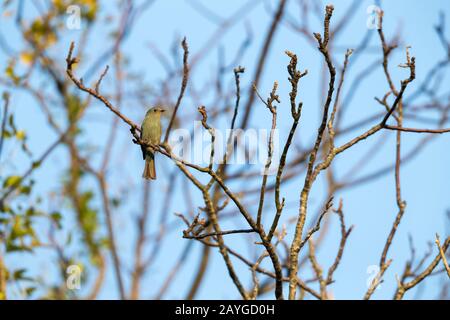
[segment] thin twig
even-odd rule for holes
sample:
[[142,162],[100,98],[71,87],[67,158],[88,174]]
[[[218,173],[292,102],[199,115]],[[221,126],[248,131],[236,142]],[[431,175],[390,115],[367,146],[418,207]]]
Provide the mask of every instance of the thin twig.
[[275,200],[276,212],[271,227],[267,236],[267,241],[270,242],[273,236],[278,224],[285,202],[284,198],[280,200],[280,191],[281,179],[286,162],[287,155],[291,145],[297,127],[300,119],[303,103],[300,101],[297,107],[296,100],[298,89],[299,80],[309,72],[306,69],[303,73],[297,69],[297,56],[290,51],[286,51],[286,53],[290,58],[290,62],[287,68],[289,75],[290,75],[289,80],[291,84],[290,100],[291,104],[291,115],[293,119],[293,122],[280,159],[277,172],[275,186]]
[[3,147],[3,141],[4,143],[6,125],[8,114],[9,105],[10,97],[9,92],[4,92],[2,96],[3,98],[4,103],[4,107],[3,111],[1,127],[0,136],[0,158],[2,153]]
[[445,267],[445,269],[449,278],[450,278],[450,268],[447,261],[444,250],[443,249],[441,246],[440,241],[439,235],[437,234],[436,233],[436,238],[435,242],[439,250],[440,255],[443,263]]
[[218,232],[214,232],[197,235],[184,235],[183,238],[192,239],[203,239],[207,237],[214,237],[219,235],[224,236],[222,235],[236,234],[249,233],[253,233],[256,231],[252,229],[237,229],[235,230],[230,230]]
[[406,283],[399,282],[397,290],[394,297],[395,300],[401,300],[406,292],[417,285],[432,273],[435,268],[438,264],[441,259],[440,251],[443,250],[444,254],[450,245],[450,237],[447,238],[436,256],[427,268],[421,273],[416,277],[410,281]]
[[[277,30],[279,26],[286,7],[287,0],[280,0],[276,11],[274,15],[270,26],[266,35],[262,49],[259,56],[257,65],[255,73],[253,80],[254,85],[258,87],[264,69],[267,56],[269,52],[270,47],[273,42],[274,37]],[[240,127],[244,129],[247,125],[250,118],[250,115],[255,97],[255,92],[252,87],[249,90],[249,97],[246,104],[244,108],[244,116],[241,122]]]
[[174,123],[178,109],[181,103],[187,84],[189,76],[189,69],[188,60],[189,50],[186,38],[184,38],[181,44],[184,51],[183,60],[183,68],[182,81],[179,95],[178,96],[170,121],[165,134],[164,140],[165,144],[167,142],[169,138],[170,132]]
[[353,226],[351,226],[347,229],[345,224],[343,210],[343,203],[341,198],[337,211],[336,209],[335,211],[339,217],[341,229],[341,238],[337,255],[332,265],[329,269],[327,274],[327,279],[326,281],[327,285],[332,283],[333,281],[333,275],[337,268],[338,267],[343,255],[347,240],[350,234],[353,229]]
[[380,269],[376,276],[375,277],[372,281],[365,295],[364,296],[364,300],[369,300],[375,291],[378,287],[381,282],[382,284],[383,279],[382,278],[385,272],[392,262],[392,260],[388,260]]
[[[272,105],[275,101],[280,103],[279,97],[276,92],[278,85],[276,81],[273,86],[272,92],[271,92],[269,97],[265,103],[272,115],[272,124],[269,137],[268,146],[268,151],[266,163],[264,169],[262,184],[261,185],[259,203],[257,213],[257,227],[261,228],[262,213],[264,202],[265,195],[265,191],[269,169],[272,162],[273,150],[273,143],[274,133],[276,129],[277,111],[276,106]],[[257,90],[255,86],[253,90]]]

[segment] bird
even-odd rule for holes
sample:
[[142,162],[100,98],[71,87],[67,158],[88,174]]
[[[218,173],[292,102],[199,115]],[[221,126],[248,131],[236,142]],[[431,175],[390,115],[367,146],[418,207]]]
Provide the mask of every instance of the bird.
[[[141,135],[140,137],[143,143],[154,145],[158,145],[160,142],[162,132],[161,121],[161,114],[166,110],[160,107],[152,107],[147,111],[144,119],[141,126]],[[147,147],[141,144],[141,146],[143,157],[145,161],[145,165],[144,170],[142,176],[145,179],[150,179],[155,180],[156,178],[154,152],[149,151]]]

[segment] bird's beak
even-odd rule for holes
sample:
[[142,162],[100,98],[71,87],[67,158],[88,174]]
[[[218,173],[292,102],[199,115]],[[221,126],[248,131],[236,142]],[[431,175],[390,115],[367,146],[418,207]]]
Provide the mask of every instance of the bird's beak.
[[161,109],[162,114],[163,113],[167,111],[165,109]]

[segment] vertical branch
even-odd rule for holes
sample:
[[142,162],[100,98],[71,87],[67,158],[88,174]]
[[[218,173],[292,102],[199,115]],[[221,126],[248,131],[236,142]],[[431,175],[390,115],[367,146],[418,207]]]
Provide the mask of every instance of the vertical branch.
[[233,135],[233,131],[235,127],[235,124],[238,113],[241,96],[240,93],[240,73],[244,73],[245,69],[240,66],[234,69],[236,93],[235,105],[230,129],[230,133],[227,140],[227,144],[225,153],[223,159],[222,163],[219,167],[217,174],[220,176],[225,166],[232,151]]
[[158,292],[155,298],[157,300],[158,300],[162,299],[164,295],[167,291],[169,289],[170,285],[174,283],[174,279],[177,274],[179,274],[180,269],[187,260],[187,257],[191,250],[193,246],[193,242],[188,242],[185,247],[184,247],[180,256],[178,260],[169,273]]
[[186,300],[193,300],[200,286],[201,282],[204,278],[208,264],[210,255],[211,252],[210,247],[205,245],[201,253],[201,257],[200,262],[197,273],[186,297]]
[[329,32],[329,26],[334,8],[331,4],[326,7],[326,12],[324,22],[324,35],[322,41],[322,37],[319,33],[315,33],[314,35],[319,44],[319,50],[324,57],[330,74],[329,86],[327,96],[323,110],[323,115],[321,124],[319,128],[313,149],[310,154],[304,185],[300,197],[300,202],[299,215],[296,226],[295,232],[290,251],[290,264],[289,277],[290,281],[289,286],[289,299],[295,299],[297,284],[298,260],[303,229],[306,220],[307,204],[310,190],[314,181],[313,170],[319,148],[321,144],[324,131],[326,127],[328,116],[328,112],[331,102],[334,89],[335,76],[336,72],[331,60],[331,57],[328,50]]
[[[406,202],[402,200],[401,191],[400,168],[401,170],[401,130],[396,131],[396,149],[395,172],[396,201],[398,209],[397,215],[387,239],[380,258],[380,269],[386,261],[388,251],[390,247],[398,227],[404,214],[406,207]],[[409,80],[415,76],[415,67],[414,56],[412,59],[407,48],[406,55],[407,61],[404,67],[410,68],[411,72],[410,79],[401,82],[401,91],[402,93]],[[403,105],[400,94],[395,91],[398,101],[398,108],[397,106],[398,116],[396,117],[397,127],[402,128],[403,122]],[[392,107],[386,116],[388,115],[393,113],[393,109]],[[385,116],[386,121],[383,120],[386,125],[387,118]],[[389,71],[386,71],[386,75],[388,75]],[[386,76],[388,80],[391,77]]]
[[440,243],[440,239],[438,234],[436,234],[436,238],[435,242],[437,246],[443,263],[448,276],[450,279],[450,268],[447,261],[444,250]]
[[[253,82],[257,87],[262,75],[268,53],[274,37],[276,31],[279,25],[284,12],[287,0],[280,0],[278,6],[277,10],[274,16],[265,39],[258,61],[254,77]],[[240,127],[244,128],[247,126],[255,97],[255,91],[251,88],[249,93],[249,97],[245,106],[244,111],[244,116],[241,123]]]
[[308,257],[310,261],[314,272],[320,287],[320,297],[322,300],[327,299],[326,286],[326,282],[323,276],[323,271],[316,258],[315,249],[315,247],[312,239],[310,238],[308,241],[309,248],[309,252]]
[[[239,107],[239,105],[241,97],[240,92],[240,74],[245,72],[245,68],[244,68],[240,66],[233,70],[235,78],[236,95],[235,106],[231,124],[231,131],[234,129]],[[230,140],[231,136],[231,134],[229,138],[228,140]]]
[[210,220],[211,221],[215,231],[217,234],[217,241],[219,246],[219,250],[224,260],[228,270],[228,272],[243,299],[248,300],[248,295],[246,292],[244,287],[240,281],[232,263],[227,249],[224,242],[222,235],[221,236],[222,231],[220,227],[216,211],[210,198],[209,193],[205,188],[203,191],[203,196],[206,206]]
[[210,158],[208,168],[211,172],[212,170],[214,161],[215,145],[215,135],[214,128],[213,128],[207,124],[207,115],[206,110],[204,106],[200,106],[198,109],[199,113],[203,116],[201,121],[204,128],[210,133],[211,137],[211,145]]
[[[258,208],[257,215],[257,229],[261,228],[262,211],[264,203],[265,191],[267,181],[268,173],[272,161],[273,151],[273,136],[276,129],[276,123],[277,113],[276,108],[273,104],[275,101],[280,103],[279,97],[276,92],[278,85],[276,81],[273,86],[272,92],[271,92],[269,97],[266,102],[262,99],[261,99],[266,106],[272,114],[272,124],[268,144],[268,153],[266,163],[264,168],[263,179],[260,190],[260,195]],[[254,85],[254,90],[257,90],[255,86]]]
[[7,280],[7,270],[3,260],[2,251],[1,252],[2,249],[0,247],[0,300],[6,300],[7,298],[6,288]]
[[326,282],[327,286],[333,282],[333,275],[337,268],[338,267],[343,255],[344,249],[346,245],[347,240],[350,234],[353,229],[353,226],[350,226],[347,230],[344,219],[343,206],[343,204],[342,199],[341,199],[337,210],[335,210],[339,217],[341,229],[341,238],[337,255],[331,267],[329,268]]
[[286,55],[291,58],[287,67],[289,75],[289,81],[291,84],[291,91],[289,94],[291,105],[291,114],[293,121],[289,134],[283,149],[278,167],[277,175],[275,179],[275,204],[276,212],[266,240],[270,242],[277,227],[284,205],[285,200],[284,198],[280,200],[280,192],[281,178],[286,162],[287,154],[291,145],[298,123],[299,123],[302,111],[303,103],[299,102],[298,107],[296,102],[299,79],[309,74],[307,69],[303,73],[297,70],[297,56],[290,51],[286,51]]
[[328,130],[330,142],[331,145],[330,148],[334,148],[334,135],[335,137],[334,123],[335,117],[338,110],[338,105],[341,91],[343,86],[345,75],[347,68],[349,58],[351,55],[353,51],[351,49],[347,49],[345,56],[344,63],[336,94],[335,98],[334,103],[328,124]]
[[8,113],[9,105],[9,99],[10,97],[8,92],[4,92],[2,96],[4,101],[4,107],[3,111],[1,127],[0,136],[0,157],[1,157],[3,146],[6,125]]
[[144,182],[143,194],[143,198],[142,215],[137,218],[137,225],[138,235],[135,247],[134,259],[135,259],[133,272],[132,276],[130,297],[133,301],[139,298],[140,288],[140,283],[142,275],[144,270],[144,266],[142,262],[142,253],[145,242],[146,236],[146,225],[148,218],[150,206],[149,200],[150,194],[150,184],[146,179]]
[[[240,94],[240,74],[244,73],[245,69],[240,66],[233,70],[235,79],[236,93],[236,97],[234,110],[232,119],[231,124],[231,128],[230,133],[228,138],[225,152],[222,163],[218,167],[217,172],[217,176],[221,177],[226,180],[225,171],[226,165],[231,152],[232,152],[233,132],[239,109],[241,95]],[[197,273],[195,277],[192,285],[186,298],[190,300],[194,298],[200,286],[201,282],[204,278],[205,272],[209,262],[211,247],[209,246],[204,246],[202,253],[201,259]],[[220,189],[218,186],[214,190],[212,197],[214,206],[216,206],[221,196]],[[215,181],[212,177],[206,187],[208,191]]]
[[[266,235],[263,228],[259,228],[246,208],[241,204],[239,200],[226,185],[223,179],[212,170],[209,168],[205,170],[214,180],[238,208],[240,212],[251,227],[255,231],[259,234],[262,243],[266,249],[274,267],[276,276],[276,284],[275,295],[277,299],[283,299],[283,294],[282,281],[283,277],[281,264],[275,249],[274,245],[266,240]],[[216,210],[210,198],[207,186],[205,187],[199,186],[199,189],[202,191],[207,210],[210,214],[210,218],[215,230],[218,235],[218,240],[220,251],[224,258],[230,275],[244,298],[247,298],[247,294],[240,283],[229,259],[228,251],[225,246],[221,234],[222,232],[218,223],[217,214]],[[201,171],[204,172],[203,168]]]
[[[240,281],[232,263],[226,246],[225,245],[222,235],[222,231],[219,222],[216,209],[211,199],[207,186],[198,186],[203,195],[203,199],[206,207],[206,211],[214,229],[217,235],[217,242],[219,247],[219,251],[224,259],[229,274],[243,299],[248,300],[248,295],[246,292],[244,287]],[[202,116],[202,124],[205,129],[208,130],[211,135],[212,145],[211,144],[210,162],[208,170],[211,175],[213,172],[212,168],[214,152],[214,130],[207,123],[207,114],[204,106],[202,106],[197,109]]]
[[95,281],[90,293],[87,295],[86,300],[94,300],[97,298],[103,284],[105,278],[106,270],[106,265],[104,256],[100,253],[98,256],[98,273]]
[[166,132],[164,139],[164,143],[168,143],[167,142],[169,138],[169,135],[173,125],[176,117],[176,114],[181,103],[187,84],[189,76],[189,69],[188,62],[189,48],[186,39],[185,37],[182,41],[182,47],[184,51],[183,60],[183,68],[182,81],[180,90],[171,118],[168,126]]
[[[388,119],[393,114],[395,110],[398,110],[398,117],[396,117],[398,127],[402,128],[403,115],[402,100],[403,94],[408,84],[415,79],[415,57],[410,57],[408,49],[406,56],[407,60],[405,65],[402,66],[410,69],[410,77],[401,81],[401,86],[400,91],[397,91],[392,81],[388,68],[388,57],[390,53],[396,46],[387,46],[385,39],[382,26],[383,13],[379,13],[379,28],[378,32],[380,37],[383,54],[383,69],[391,91],[396,97],[392,107],[388,109],[388,111],[380,123],[381,128],[385,127]],[[382,252],[379,265],[380,267],[379,278],[374,279],[372,284],[364,298],[369,299],[379,284],[381,278],[388,267],[389,267],[391,260],[387,261],[387,254],[404,213],[405,212],[406,204],[401,198],[400,168],[401,164],[401,136],[398,130],[396,138],[396,150],[395,173],[396,196],[396,200],[398,208],[398,212],[387,239]]]
[[[114,58],[115,71],[116,89],[115,87],[117,109],[120,111],[122,105],[123,95],[123,82],[122,61],[122,56],[121,52],[118,48]],[[109,162],[110,161],[113,148],[116,138],[118,130],[119,119],[118,117],[114,117],[109,133],[103,156],[101,167],[101,171],[105,172]],[[98,82],[96,88],[97,93],[98,91],[98,86],[105,75],[108,69],[105,70]]]
[[372,281],[365,295],[364,296],[364,300],[369,300],[377,288],[379,284],[383,281],[382,278],[385,272],[392,262],[392,260],[388,260],[385,264],[384,263],[375,277]]
[[380,39],[382,47],[383,55],[383,60],[382,62],[383,68],[387,81],[392,92],[397,96],[398,94],[389,72],[388,65],[388,60],[389,56],[392,52],[397,46],[396,44],[390,45],[388,45],[385,39],[383,28],[383,19],[384,13],[385,12],[381,11],[378,14],[378,32]]
[[120,296],[122,300],[126,299],[126,295],[122,278],[121,267],[119,256],[117,250],[115,234],[108,196],[106,183],[105,179],[103,175],[99,175],[97,178],[99,183],[106,220],[107,223],[109,247],[112,257],[115,274]]

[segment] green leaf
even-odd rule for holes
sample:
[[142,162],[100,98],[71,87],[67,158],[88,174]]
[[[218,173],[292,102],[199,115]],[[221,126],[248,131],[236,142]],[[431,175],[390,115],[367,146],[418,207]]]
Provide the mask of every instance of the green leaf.
[[19,184],[22,178],[21,176],[11,175],[13,176],[10,176],[5,180],[3,184],[3,188],[8,188],[12,186],[15,186]]
[[72,232],[69,232],[66,240],[65,245],[68,246],[72,243],[72,237],[73,239]]
[[4,203],[2,208],[2,212],[11,214],[12,215],[16,214],[15,213],[14,211],[8,204]]
[[18,85],[20,81],[20,77],[16,74],[14,69],[15,65],[15,61],[11,59],[6,68],[5,71],[6,78],[7,77],[12,80],[14,84]]
[[82,103],[79,97],[75,95],[69,95],[66,99],[68,114],[69,121],[72,123],[78,119],[79,114],[82,110]]
[[8,121],[9,125],[14,131],[15,133],[16,129],[15,131],[14,117],[14,114],[11,114],[9,117]]
[[5,224],[6,225],[9,221],[9,219],[1,217],[0,218],[0,224]]
[[26,276],[25,273],[28,271],[25,269],[18,269],[14,271],[12,276],[14,280],[29,281],[33,281],[33,279],[31,278]]
[[22,186],[19,190],[20,193],[25,195],[29,195],[31,191],[31,187],[29,186]]
[[121,203],[120,199],[116,198],[112,198],[111,201],[111,205],[115,208],[119,207]]
[[41,162],[39,161],[34,161],[32,164],[32,168],[34,169],[38,168],[41,164]]
[[6,128],[3,132],[2,136],[6,139],[6,138],[10,138],[12,135]]
[[21,280],[23,277],[26,271],[26,269],[18,269],[13,272],[13,279],[16,280]]
[[29,296],[33,294],[35,292],[36,288],[34,287],[29,287],[25,289],[25,292],[27,296]]
[[7,241],[6,244],[6,252],[26,251],[30,252],[32,251],[30,247],[23,245],[17,245],[12,242],[12,241]]
[[62,217],[61,213],[57,212],[52,212],[50,215],[51,219],[54,221],[58,228],[59,229],[63,228],[62,227],[61,222]]
[[17,139],[20,140],[25,140],[26,136],[26,134],[24,130],[20,130],[15,133],[17,134],[15,134]]

